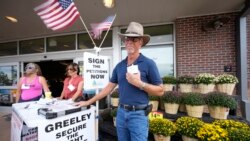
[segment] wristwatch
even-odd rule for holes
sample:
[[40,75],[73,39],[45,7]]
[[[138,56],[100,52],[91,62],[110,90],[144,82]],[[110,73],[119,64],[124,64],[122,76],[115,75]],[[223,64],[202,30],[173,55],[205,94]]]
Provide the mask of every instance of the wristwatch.
[[140,89],[140,90],[144,90],[144,89],[146,85],[146,83],[142,81],[141,80]]

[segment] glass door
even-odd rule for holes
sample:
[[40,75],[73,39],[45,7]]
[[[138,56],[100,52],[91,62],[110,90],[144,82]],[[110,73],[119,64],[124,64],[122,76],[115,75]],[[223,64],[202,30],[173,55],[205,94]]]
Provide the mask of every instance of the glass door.
[[20,69],[19,64],[18,62],[15,62],[11,63],[0,63],[0,105],[4,105],[9,104],[13,102],[14,102],[13,97],[15,97],[16,90],[18,81],[19,81],[20,75]]

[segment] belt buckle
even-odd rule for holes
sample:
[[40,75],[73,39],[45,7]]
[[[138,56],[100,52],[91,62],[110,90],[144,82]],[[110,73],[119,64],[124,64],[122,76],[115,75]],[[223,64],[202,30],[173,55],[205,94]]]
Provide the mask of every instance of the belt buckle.
[[132,111],[136,111],[136,109],[134,105],[132,105]]
[[130,110],[130,106],[128,105],[123,105],[123,108],[126,110]]

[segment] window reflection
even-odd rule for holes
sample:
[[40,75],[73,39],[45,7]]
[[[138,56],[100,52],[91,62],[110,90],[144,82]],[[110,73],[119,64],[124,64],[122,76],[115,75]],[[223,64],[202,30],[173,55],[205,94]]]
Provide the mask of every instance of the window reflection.
[[8,65],[4,66],[0,66],[0,86],[16,86],[17,84],[17,65]]
[[20,41],[20,54],[24,54],[39,53],[43,53],[44,51],[44,38],[39,38],[41,39],[36,39],[28,40]]
[[0,56],[16,55],[17,55],[17,42],[9,42],[7,43],[0,43]]
[[[91,40],[88,34],[86,33],[81,33],[83,34],[78,34],[78,49],[93,49],[94,47],[94,45]],[[112,47],[112,30],[110,30],[105,39],[101,47],[103,48],[108,47]],[[96,40],[94,39],[96,46],[99,47],[107,31],[104,31],[102,34],[102,38],[98,40]]]
[[47,38],[47,52],[62,51],[70,50],[74,50],[76,49],[75,44],[75,35],[65,35],[67,36],[63,36],[51,37]]

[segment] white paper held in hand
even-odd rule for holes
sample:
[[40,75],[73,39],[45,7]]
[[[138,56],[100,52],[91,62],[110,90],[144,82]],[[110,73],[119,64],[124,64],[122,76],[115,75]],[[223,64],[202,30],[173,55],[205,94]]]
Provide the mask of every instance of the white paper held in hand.
[[132,73],[135,74],[139,72],[138,65],[132,65],[128,67],[127,66],[127,71],[128,73]]

